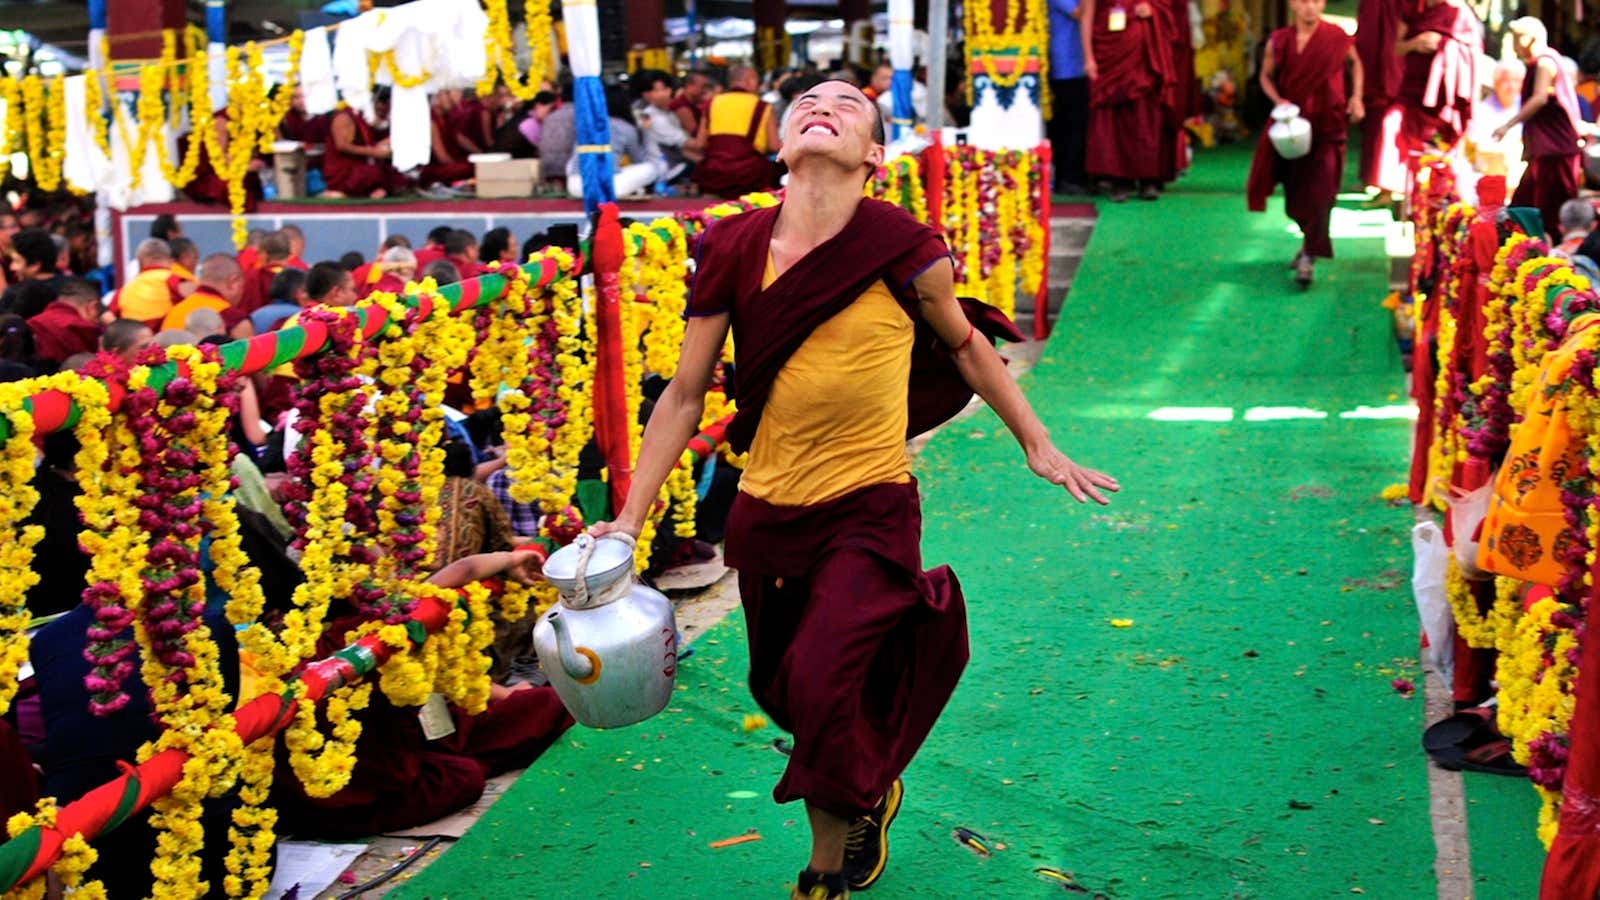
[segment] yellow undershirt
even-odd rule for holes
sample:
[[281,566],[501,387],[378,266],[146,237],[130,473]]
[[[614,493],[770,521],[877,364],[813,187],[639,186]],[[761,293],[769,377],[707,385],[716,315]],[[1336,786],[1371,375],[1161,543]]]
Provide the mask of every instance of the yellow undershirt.
[[[776,505],[789,506],[820,504],[871,485],[910,481],[910,465],[905,436],[908,423],[907,397],[914,327],[881,279],[841,312],[817,327],[781,368],[771,388],[740,485],[742,492]],[[769,253],[762,288],[766,288],[777,276]]]
[[[708,107],[707,135],[732,135],[742,137],[749,133],[751,120],[760,99],[756,94],[744,91],[729,91],[715,96]],[[763,110],[761,123],[755,132],[754,147],[757,152],[765,154],[773,151],[767,144],[767,124],[773,110],[768,104]]]

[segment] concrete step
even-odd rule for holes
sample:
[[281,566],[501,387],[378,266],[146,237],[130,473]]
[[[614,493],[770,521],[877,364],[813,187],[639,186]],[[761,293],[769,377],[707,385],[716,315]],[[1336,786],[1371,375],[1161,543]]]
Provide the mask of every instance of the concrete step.
[[1095,223],[1093,218],[1053,218],[1051,222],[1051,247],[1053,252],[1058,248],[1069,249],[1081,251],[1087,244]]
[[1052,249],[1047,266],[1048,283],[1052,289],[1059,287],[1064,288],[1069,286],[1083,260],[1082,254],[1058,254]]

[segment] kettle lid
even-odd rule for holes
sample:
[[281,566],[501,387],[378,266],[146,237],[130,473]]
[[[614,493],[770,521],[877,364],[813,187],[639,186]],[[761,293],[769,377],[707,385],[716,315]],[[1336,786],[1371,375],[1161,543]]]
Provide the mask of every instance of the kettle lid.
[[552,553],[542,567],[543,576],[563,593],[577,590],[578,565],[586,547],[594,546],[584,570],[584,582],[588,591],[598,591],[633,573],[634,549],[629,542],[608,536],[597,539],[587,534],[580,534],[576,540]]

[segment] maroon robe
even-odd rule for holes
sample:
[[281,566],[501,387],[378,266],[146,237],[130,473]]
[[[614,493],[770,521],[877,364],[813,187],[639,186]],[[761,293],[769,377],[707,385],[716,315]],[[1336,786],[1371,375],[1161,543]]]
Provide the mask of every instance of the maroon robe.
[[34,336],[36,356],[59,364],[77,353],[94,353],[99,349],[100,329],[96,323],[86,320],[76,307],[69,303],[58,300],[50,303],[38,314],[26,321]]
[[1383,129],[1384,115],[1397,95],[1401,77],[1401,58],[1394,52],[1401,20],[1402,0],[1362,0],[1357,9],[1358,29],[1355,36],[1355,46],[1363,71],[1363,102],[1370,114],[1362,123],[1361,171],[1364,184],[1379,185],[1383,154]]
[[[424,825],[469,806],[479,798],[487,778],[531,764],[573,721],[551,687],[514,691],[475,717],[451,706],[454,734],[428,742],[417,719],[418,709],[393,706],[380,690],[374,689],[368,710],[357,714],[364,728],[357,742],[355,767],[347,787],[327,798],[308,797],[280,747],[273,797],[287,832],[321,840],[345,840]],[[361,622],[354,616],[335,621],[319,644],[319,657],[344,648],[349,631]]]
[[[1589,900],[1600,895],[1600,680],[1578,678],[1567,739],[1568,755],[1563,782],[1557,833],[1544,863],[1539,896],[1540,900]],[[1600,641],[1586,639],[1579,642],[1579,671],[1600,672]],[[1589,608],[1599,608],[1592,593]],[[1600,585],[1600,573],[1594,573],[1594,584]]]
[[756,149],[756,143],[769,107],[765,101],[758,101],[754,108],[745,134],[711,134],[707,137],[704,158],[694,169],[691,178],[707,193],[727,198],[735,198],[747,193],[774,189],[779,185],[782,169],[778,164]]
[[348,109],[341,109],[335,113],[329,125],[330,135],[323,161],[324,177],[328,191],[336,191],[353,198],[366,198],[381,189],[392,195],[404,189],[408,184],[405,178],[388,160],[350,154],[338,150],[331,138],[332,123],[343,117],[353,123],[357,140],[360,145],[370,147],[378,144],[387,136],[387,132],[376,129],[363,116]]
[[1163,124],[1162,163],[1162,181],[1173,181],[1188,168],[1188,136],[1183,124],[1191,117],[1199,113],[1201,100],[1195,70],[1188,0],[1168,0],[1169,32],[1174,79],[1168,90],[1168,104]]
[[1530,67],[1523,84],[1522,97],[1524,104],[1532,97],[1536,78],[1535,68],[1546,59],[1555,65],[1556,74],[1549,99],[1522,127],[1524,157],[1528,164],[1513,196],[1512,205],[1538,208],[1546,231],[1550,235],[1562,235],[1559,211],[1562,204],[1576,197],[1581,183],[1580,137],[1577,126],[1580,116],[1577,96],[1559,55],[1548,47]]
[[1414,158],[1430,146],[1439,145],[1452,149],[1465,133],[1473,115],[1478,91],[1477,64],[1482,51],[1482,32],[1476,16],[1466,7],[1445,0],[1434,5],[1405,10],[1404,19],[1408,36],[1434,32],[1444,39],[1435,53],[1408,53],[1402,60],[1398,102],[1401,108],[1398,149],[1411,168],[1415,166]]
[[1093,57],[1098,67],[1097,77],[1090,81],[1090,108],[1086,168],[1091,177],[1157,182],[1168,179],[1171,160],[1163,154],[1178,76],[1172,56],[1173,24],[1167,5],[1151,0],[1152,16],[1141,19],[1132,12],[1137,3],[1124,1],[1126,27],[1120,32],[1109,31],[1109,19],[1114,3],[1096,4],[1092,36]]
[[7,720],[0,719],[0,816],[7,819],[18,813],[33,812],[40,796],[38,775],[19,735]]
[[[728,564],[738,569],[750,645],[752,694],[776,724],[794,733],[794,748],[787,770],[773,792],[777,802],[803,799],[840,816],[855,816],[872,808],[915,755],[955,687],[968,655],[964,602],[958,581],[946,566],[926,573],[921,569],[919,503],[914,483],[870,485],[827,503],[781,507],[740,493],[728,523]],[[881,280],[914,317],[917,275],[948,255],[939,235],[893,205],[865,198],[841,233],[813,250],[766,288],[760,287],[778,208],[754,211],[716,222],[700,240],[689,316],[730,314],[739,368],[736,396],[740,411],[727,433],[733,447],[748,448],[772,384],[788,359],[815,329]],[[951,359],[936,348],[937,337],[919,320],[908,387],[910,429],[915,433],[960,409],[971,389],[950,389]],[[1008,320],[982,317],[986,307],[968,306],[982,328],[1006,331]]]
[[280,135],[285,140],[298,141],[307,148],[307,170],[320,170],[331,123],[331,114],[326,113],[313,116],[291,110],[284,117],[280,124]]
[[1328,223],[1338,193],[1344,165],[1348,125],[1345,65],[1352,41],[1341,28],[1323,20],[1302,49],[1298,47],[1295,26],[1278,29],[1269,38],[1266,52],[1273,54],[1275,84],[1281,97],[1297,106],[1313,128],[1312,152],[1297,160],[1285,160],[1276,153],[1264,128],[1253,159],[1246,191],[1250,211],[1263,211],[1275,184],[1284,184],[1286,214],[1298,224],[1305,238],[1304,251],[1312,257],[1329,258],[1333,255]]
[[417,172],[418,185],[451,184],[472,178],[475,173],[475,165],[467,161],[468,152],[461,145],[460,134],[442,111],[435,109],[430,112],[430,125],[449,158],[443,159],[436,156]]

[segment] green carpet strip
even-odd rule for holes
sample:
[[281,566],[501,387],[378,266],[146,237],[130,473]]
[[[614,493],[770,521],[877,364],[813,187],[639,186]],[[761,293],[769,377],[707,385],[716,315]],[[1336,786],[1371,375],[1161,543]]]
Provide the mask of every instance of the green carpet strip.
[[[1242,195],[1246,154],[1201,155],[1194,173],[1159,202],[1106,205],[1050,346],[1024,386],[1067,453],[1117,474],[1127,489],[1109,511],[1082,507],[1031,476],[997,418],[985,411],[937,435],[917,463],[925,498],[925,561],[953,563],[969,596],[973,660],[948,711],[906,776],[907,801],[892,833],[892,864],[872,897],[1061,897],[1065,880],[1112,897],[1433,896],[1434,886],[1420,699],[1398,696],[1390,681],[1417,677],[1415,616],[1409,593],[1409,514],[1377,500],[1407,463],[1409,422],[1340,417],[1339,413],[1401,402],[1401,374],[1382,308],[1386,267],[1375,214],[1341,210],[1334,226],[1338,261],[1323,265],[1309,294],[1292,289],[1285,265],[1298,246],[1280,214],[1247,215]],[[395,894],[401,898],[646,897],[782,897],[809,848],[800,806],[774,807],[768,793],[784,765],[771,726],[749,733],[744,624],[737,613],[698,641],[669,712],[620,733],[576,729],[533,766],[454,848]],[[1231,421],[1153,421],[1153,410],[1226,409]],[[1247,421],[1248,410],[1272,407],[1327,412],[1327,418]],[[713,850],[711,842],[753,832],[762,840]],[[958,828],[982,836],[988,855],[953,837]]]

